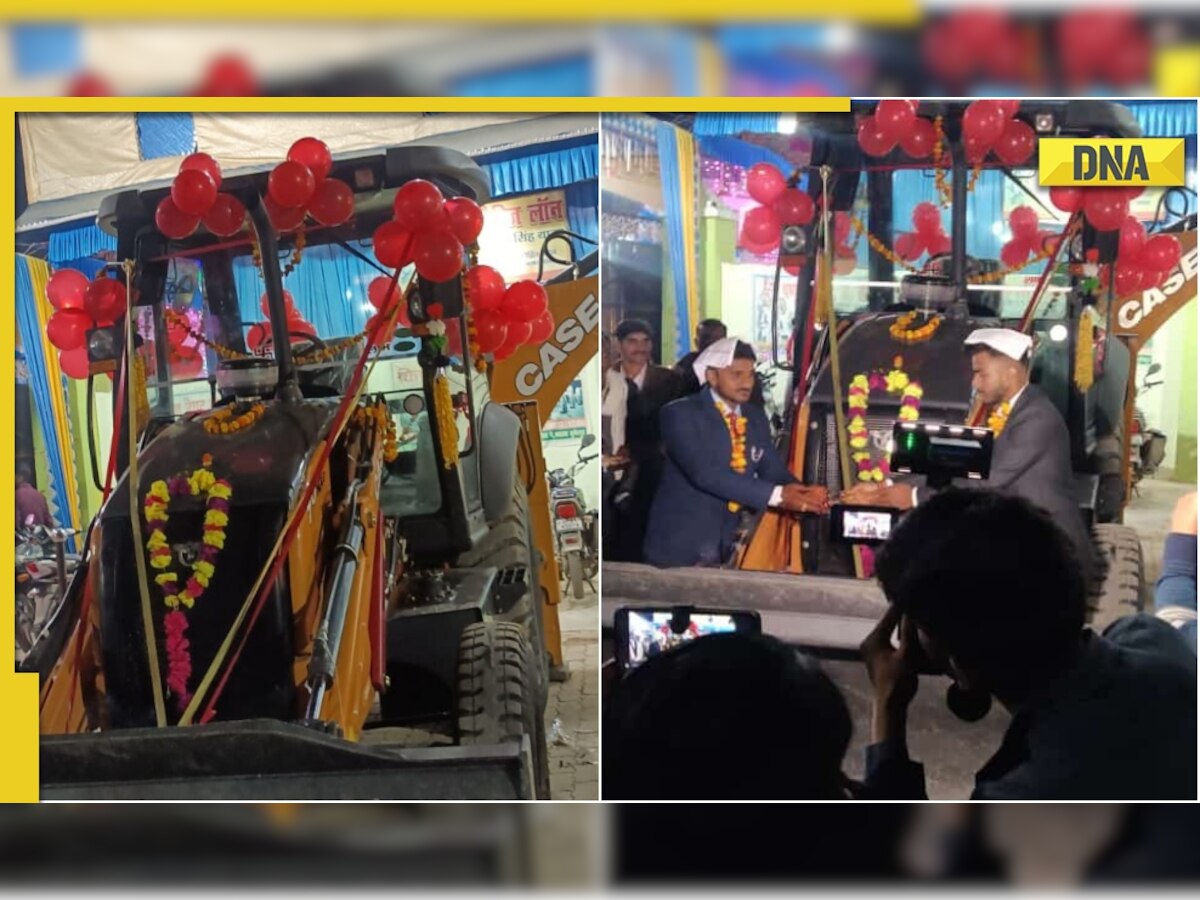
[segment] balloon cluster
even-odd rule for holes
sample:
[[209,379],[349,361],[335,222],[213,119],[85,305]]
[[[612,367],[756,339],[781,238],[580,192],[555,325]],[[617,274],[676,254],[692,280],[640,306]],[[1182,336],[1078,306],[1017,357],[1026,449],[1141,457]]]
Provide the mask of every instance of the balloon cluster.
[[972,164],[982,163],[989,152],[993,152],[1000,162],[1010,166],[1023,164],[1029,160],[1035,150],[1037,141],[1033,128],[1027,123],[1015,117],[1021,101],[1015,100],[976,100],[968,105],[962,116],[962,137],[965,159]]
[[404,184],[396,193],[393,204],[393,218],[376,229],[373,238],[375,254],[380,263],[390,268],[401,268],[413,262],[420,277],[432,282],[446,282],[458,276],[463,269],[464,247],[475,243],[484,225],[483,213],[478,204],[468,198],[445,199],[437,185],[423,179],[414,179]]
[[204,153],[194,153],[184,158],[172,184],[170,193],[159,202],[155,212],[155,222],[160,232],[170,239],[185,239],[197,230],[202,221],[210,232],[219,237],[226,237],[235,234],[243,227],[246,211],[242,202],[232,195],[219,193],[222,176],[220,166],[214,158]]
[[491,353],[496,361],[504,360],[523,344],[538,345],[549,339],[554,330],[555,323],[548,305],[548,297],[544,288],[535,280],[523,280],[506,287],[502,276],[494,268],[479,264],[468,271],[466,281],[478,352],[482,354]]
[[1149,238],[1142,223],[1133,216],[1127,216],[1120,228],[1117,258],[1114,269],[1115,291],[1119,298],[1158,287],[1179,262],[1181,254],[1181,247],[1177,237],[1163,233]]
[[[303,317],[296,307],[293,295],[285,289],[283,293],[287,331],[292,336],[305,335],[316,337],[317,333],[315,327]],[[272,333],[269,322],[253,324],[247,334],[247,346],[252,352],[257,350],[267,339]],[[260,297],[260,308],[265,317],[271,318],[268,295],[265,291]]]
[[783,228],[790,226],[806,226],[812,221],[815,209],[812,198],[802,190],[788,186],[786,179],[776,166],[766,163],[757,163],[748,170],[746,184],[749,195],[761,205],[753,207],[746,212],[739,235],[739,245],[755,254],[766,254],[779,247]]
[[1038,213],[1031,207],[1022,205],[1012,210],[1009,217],[1009,222],[1012,238],[1002,246],[1000,256],[1005,266],[1011,269],[1023,268],[1031,256],[1041,253],[1047,247],[1047,241],[1058,240],[1060,236],[1053,232],[1038,230]]
[[47,298],[55,311],[47,322],[47,338],[59,351],[60,369],[71,378],[82,379],[88,377],[87,332],[93,328],[110,326],[124,314],[127,307],[126,289],[123,282],[102,275],[91,281],[80,272],[72,269],[59,269],[47,282]]
[[912,213],[913,231],[899,234],[895,239],[895,253],[904,260],[912,262],[926,252],[931,256],[949,253],[951,246],[951,238],[944,232],[940,208],[932,202],[922,202],[915,206]]
[[1011,82],[1019,80],[1022,74],[1023,60],[1027,54],[1022,34],[1008,14],[995,9],[973,9],[954,12],[931,25],[923,35],[922,57],[928,70],[936,77],[955,84],[980,76],[994,82]]
[[[249,63],[241,57],[233,54],[223,54],[214,58],[208,63],[202,78],[190,95],[198,97],[247,97],[260,95],[262,91],[259,81]],[[117,93],[111,83],[96,73],[85,71],[71,80],[66,89],[65,96],[82,97],[113,96]]]
[[1129,203],[1142,193],[1141,187],[1126,188],[1120,187],[1070,187],[1051,187],[1050,194],[1051,203],[1060,210],[1072,214],[1082,211],[1087,222],[1097,231],[1113,231],[1121,228],[1129,215]]
[[887,156],[898,144],[907,155],[915,159],[927,158],[934,149],[936,138],[934,126],[930,121],[916,116],[920,101],[900,99],[881,100],[871,115],[861,118],[857,125],[857,137],[859,145],[867,155],[875,157]]
[[1137,21],[1133,12],[1119,9],[1083,9],[1064,15],[1059,22],[1057,32],[1057,56],[1064,79],[1068,84],[1079,85],[1101,82],[1117,87],[1143,83],[1148,76],[1153,55],[1151,40]]

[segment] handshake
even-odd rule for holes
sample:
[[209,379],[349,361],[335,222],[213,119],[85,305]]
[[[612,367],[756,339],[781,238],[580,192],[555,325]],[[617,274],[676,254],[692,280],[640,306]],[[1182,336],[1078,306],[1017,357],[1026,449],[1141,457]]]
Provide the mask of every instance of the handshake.
[[[905,485],[895,485],[859,484],[843,492],[838,499],[839,503],[849,506],[868,506],[889,507],[899,510],[906,510],[912,507],[912,488]],[[827,490],[824,486],[812,486],[793,483],[782,487],[781,507],[791,512],[810,514],[826,514],[829,510],[831,501]]]

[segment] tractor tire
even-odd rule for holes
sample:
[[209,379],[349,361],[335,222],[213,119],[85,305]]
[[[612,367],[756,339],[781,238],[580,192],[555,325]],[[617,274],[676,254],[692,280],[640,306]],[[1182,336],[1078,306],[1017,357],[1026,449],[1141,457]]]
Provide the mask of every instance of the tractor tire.
[[507,514],[492,526],[477,546],[459,556],[455,564],[459,568],[494,567],[500,569],[523,565],[527,570],[530,590],[509,609],[497,613],[496,618],[500,621],[514,623],[521,627],[531,648],[538,648],[539,674],[538,696],[544,699],[549,680],[549,660],[544,648],[542,617],[542,599],[538,579],[541,563],[541,554],[534,548],[530,530],[527,493],[518,473],[514,480],[513,499]]
[[571,591],[573,597],[577,599],[582,599],[584,595],[583,582],[583,569],[582,560],[578,552],[573,552],[567,558],[567,573]]
[[458,743],[462,745],[501,744],[528,736],[533,759],[535,799],[549,799],[549,768],[542,703],[538,699],[535,669],[528,643],[520,627],[515,624],[492,620],[473,624],[465,628],[460,639],[456,677],[456,718]]
[[1095,525],[1098,552],[1108,567],[1103,580],[1092,593],[1089,604],[1089,623],[1095,631],[1102,632],[1117,619],[1141,611],[1144,607],[1144,569],[1141,542],[1132,527],[1110,523]]

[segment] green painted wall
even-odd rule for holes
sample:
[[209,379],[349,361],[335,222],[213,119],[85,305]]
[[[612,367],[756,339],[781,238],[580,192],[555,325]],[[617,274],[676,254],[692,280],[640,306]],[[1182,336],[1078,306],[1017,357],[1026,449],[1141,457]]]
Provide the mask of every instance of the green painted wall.
[[1172,369],[1178,376],[1178,401],[1175,410],[1169,411],[1175,418],[1175,433],[1168,438],[1176,443],[1175,463],[1171,477],[1174,481],[1194,484],[1197,479],[1197,304],[1193,300],[1175,314],[1171,321],[1173,346],[1171,347]]
[[722,318],[722,263],[734,262],[736,247],[736,224],[733,220],[714,216],[707,216],[702,219],[701,242],[701,318]]

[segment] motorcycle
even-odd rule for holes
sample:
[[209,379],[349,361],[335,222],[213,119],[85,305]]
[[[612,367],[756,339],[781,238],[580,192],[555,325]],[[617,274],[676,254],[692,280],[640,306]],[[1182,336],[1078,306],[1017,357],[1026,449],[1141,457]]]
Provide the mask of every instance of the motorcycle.
[[[1136,406],[1136,400],[1135,405],[1130,438],[1130,453],[1131,481],[1135,495],[1139,494],[1138,484],[1145,477],[1153,477],[1165,457],[1167,435],[1160,430],[1149,428],[1144,412]],[[1162,379],[1151,381],[1151,377],[1161,371],[1161,364],[1155,363],[1149,367],[1141,385],[1137,388],[1136,395],[1140,396],[1152,388],[1163,384]]]
[[33,523],[30,516],[18,531],[15,552],[16,578],[16,599],[15,648],[18,663],[31,650],[46,623],[52,618],[67,590],[67,585],[79,564],[80,555],[66,553],[65,543],[76,532],[68,528],[47,528]]
[[595,443],[595,436],[589,433],[584,435],[575,461],[569,469],[558,468],[551,471],[548,476],[559,566],[565,584],[569,585],[572,595],[578,599],[584,596],[584,582],[595,589],[592,580],[598,571],[599,561],[597,518],[596,511],[587,508],[582,491],[574,483],[575,476],[587,463],[597,458],[598,454],[583,456],[585,449]]

